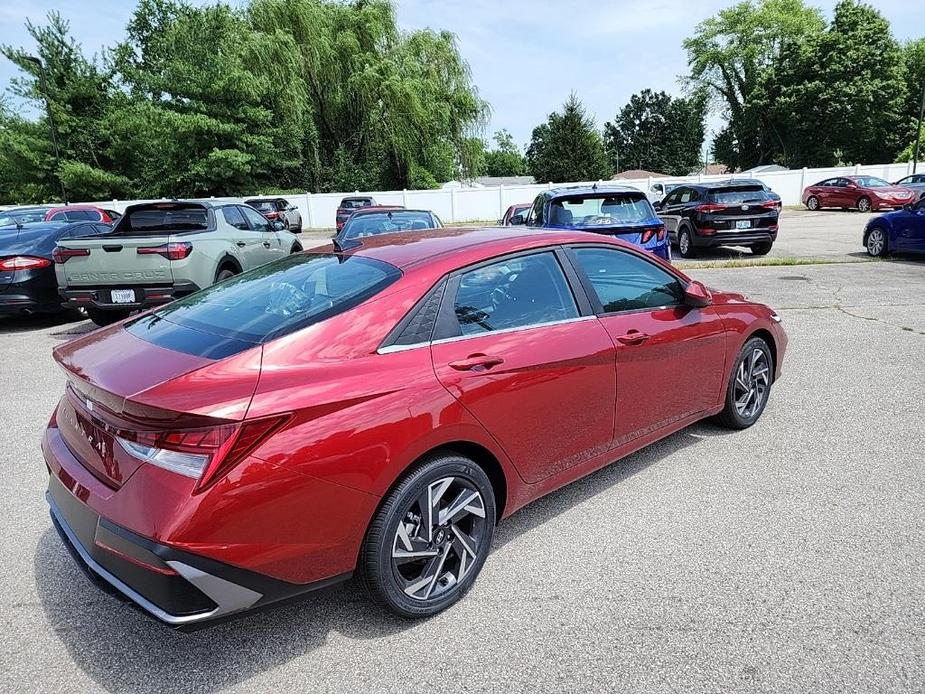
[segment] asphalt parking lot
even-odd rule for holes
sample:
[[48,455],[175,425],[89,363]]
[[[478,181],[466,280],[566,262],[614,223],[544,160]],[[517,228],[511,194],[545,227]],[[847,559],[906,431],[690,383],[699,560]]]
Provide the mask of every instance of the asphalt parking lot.
[[171,631],[93,587],[83,578],[51,527],[43,497],[46,477],[38,440],[64,384],[50,357],[51,348],[89,325],[40,319],[0,320],[1,417],[0,434],[0,571],[5,589],[0,597],[0,691],[316,691],[320,692],[499,691],[767,692],[921,691],[925,677],[925,417],[925,261],[884,262],[690,271],[709,285],[743,291],[778,308],[790,336],[790,352],[765,414],[755,428],[734,433],[701,423],[533,504],[500,525],[492,554],[472,593],[454,608],[426,622],[401,622],[365,602],[351,584],[189,635]]

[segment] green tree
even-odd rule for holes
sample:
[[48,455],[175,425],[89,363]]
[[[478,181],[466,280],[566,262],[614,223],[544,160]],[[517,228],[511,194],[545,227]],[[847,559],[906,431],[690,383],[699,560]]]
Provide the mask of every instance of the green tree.
[[[15,173],[19,180],[17,195],[30,191],[29,199],[46,200],[60,199],[60,182],[64,183],[71,200],[85,200],[126,190],[128,182],[114,171],[116,164],[107,153],[109,138],[104,119],[111,102],[111,74],[83,56],[80,45],[70,35],[68,23],[57,13],[51,12],[46,26],[38,26],[28,21],[25,28],[37,46],[34,53],[10,46],[0,46],[0,53],[19,67],[23,74],[11,82],[11,94],[30,104],[41,115],[35,124],[8,115],[4,119],[3,149],[5,154],[0,163],[0,178],[9,178]],[[55,121],[61,162],[55,160],[46,113],[46,99]],[[13,196],[15,189],[9,189],[10,200],[22,200]],[[33,61],[33,56],[41,60],[42,68]]]
[[642,169],[674,175],[686,175],[698,168],[704,136],[704,116],[706,97],[702,92],[688,98],[674,98],[663,91],[657,93],[645,88],[641,93],[632,95],[628,103],[620,109],[613,122],[604,123],[604,139],[608,154],[615,170]]
[[526,171],[526,161],[520,150],[515,143],[513,137],[505,128],[494,134],[493,139],[495,144],[494,148],[486,152],[484,170],[485,175],[498,177],[511,176],[523,176]]
[[853,0],[841,0],[836,6],[832,22],[827,30],[781,57],[764,78],[764,98],[757,100],[778,143],[781,162],[793,166],[826,166],[841,163],[890,163],[911,137],[915,122],[907,115],[906,69],[900,47],[891,35],[889,23],[872,7]]
[[707,90],[719,107],[726,121],[729,133],[724,142],[734,145],[734,149],[726,149],[723,162],[733,169],[743,169],[772,161],[778,149],[778,144],[765,120],[763,89],[764,74],[780,57],[823,31],[825,25],[820,11],[805,5],[803,0],[746,0],[723,10],[698,25],[693,36],[684,41],[692,83]]
[[608,178],[612,170],[604,149],[603,141],[592,118],[586,115],[585,109],[574,93],[565,102],[562,112],[550,113],[546,122],[534,128],[531,141],[527,151],[527,171],[539,182],[587,181]]

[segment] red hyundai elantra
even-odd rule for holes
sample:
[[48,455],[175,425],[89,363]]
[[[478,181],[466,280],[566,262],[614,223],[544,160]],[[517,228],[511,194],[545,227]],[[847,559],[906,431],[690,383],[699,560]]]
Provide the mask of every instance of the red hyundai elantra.
[[453,604],[467,592],[487,559],[496,522],[531,501],[707,416],[733,428],[749,427],[762,415],[788,343],[776,313],[737,294],[713,292],[646,252],[609,237],[578,232],[443,229],[375,237],[348,249],[329,247],[287,257],[138,317],[74,340],[54,350],[69,382],[44,436],[52,519],[73,556],[101,586],[114,588],[164,622],[180,626],[260,606],[358,574],[374,598],[402,616],[429,616]]

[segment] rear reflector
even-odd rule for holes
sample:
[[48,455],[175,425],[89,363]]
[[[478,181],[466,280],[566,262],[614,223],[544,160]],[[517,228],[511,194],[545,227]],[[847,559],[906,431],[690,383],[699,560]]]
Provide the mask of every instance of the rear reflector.
[[117,439],[124,449],[135,458],[178,474],[198,480],[196,491],[205,489],[224,475],[288,420],[292,416],[287,414],[231,424],[225,424],[206,428],[166,431],[133,431],[119,430],[116,434]]
[[0,259],[0,270],[5,271],[28,270],[45,268],[51,266],[52,262],[45,258],[26,256],[14,256]]
[[171,242],[154,247],[141,247],[137,248],[137,254],[141,255],[158,254],[170,260],[180,260],[189,256],[193,249],[192,243],[188,242]]
[[90,256],[90,249],[79,249],[63,248],[59,246],[54,249],[52,254],[54,262],[58,264],[62,264],[73,257]]

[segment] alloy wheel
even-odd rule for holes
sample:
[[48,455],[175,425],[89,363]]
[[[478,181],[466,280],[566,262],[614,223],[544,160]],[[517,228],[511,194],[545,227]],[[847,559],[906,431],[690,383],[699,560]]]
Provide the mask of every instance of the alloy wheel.
[[751,419],[759,413],[767,395],[770,384],[770,365],[767,354],[761,349],[756,348],[747,356],[741,360],[736,371],[733,396],[736,410],[739,415],[746,419]]
[[679,250],[682,256],[686,256],[688,254],[690,247],[690,239],[688,233],[682,233],[679,237],[678,243],[679,245]]
[[485,548],[486,510],[484,499],[472,483],[462,477],[444,477],[433,482],[415,499],[399,523],[393,540],[391,556],[393,572],[403,592],[415,600],[428,601],[445,594],[462,581]]
[[819,201],[815,196],[811,196],[807,201],[807,206],[810,211],[816,211],[819,207]]
[[858,210],[862,212],[868,212],[871,208],[871,202],[866,198],[861,198],[858,202]]
[[872,256],[878,256],[882,254],[885,246],[885,239],[883,231],[878,228],[874,228],[869,233],[867,241],[867,247],[868,253]]

